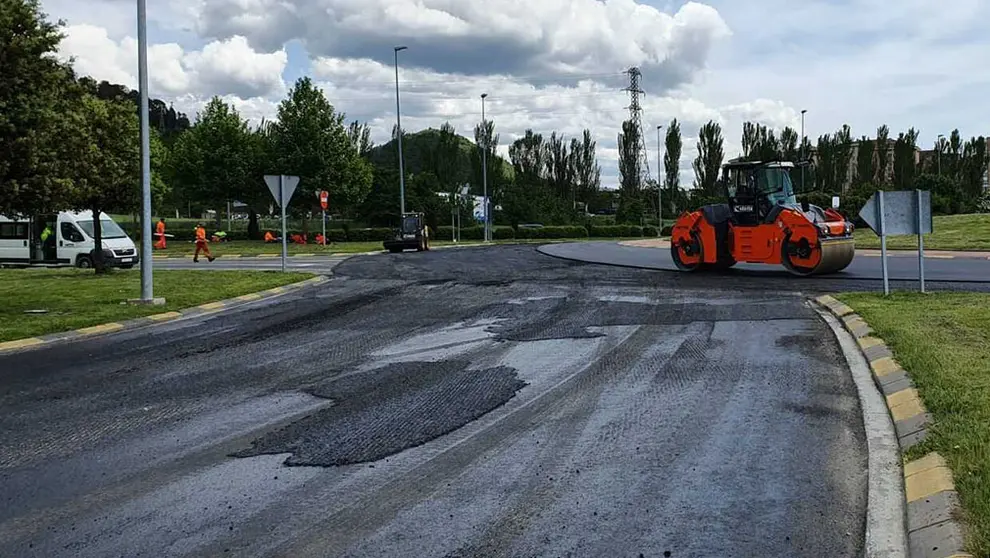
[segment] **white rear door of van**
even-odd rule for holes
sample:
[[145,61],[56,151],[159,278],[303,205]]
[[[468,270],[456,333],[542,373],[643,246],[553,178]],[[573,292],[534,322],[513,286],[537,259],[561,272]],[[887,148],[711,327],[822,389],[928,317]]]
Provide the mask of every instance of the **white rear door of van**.
[[11,221],[5,220],[0,222],[0,263],[30,263],[29,223],[26,221]]

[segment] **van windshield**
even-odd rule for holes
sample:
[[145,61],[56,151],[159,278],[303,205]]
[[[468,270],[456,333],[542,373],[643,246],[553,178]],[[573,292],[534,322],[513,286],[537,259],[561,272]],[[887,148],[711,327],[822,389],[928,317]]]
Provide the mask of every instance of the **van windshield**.
[[[108,239],[127,238],[126,234],[114,221],[107,219],[101,219],[101,227],[102,239]],[[81,220],[76,223],[90,238],[94,238],[94,233],[93,220]]]

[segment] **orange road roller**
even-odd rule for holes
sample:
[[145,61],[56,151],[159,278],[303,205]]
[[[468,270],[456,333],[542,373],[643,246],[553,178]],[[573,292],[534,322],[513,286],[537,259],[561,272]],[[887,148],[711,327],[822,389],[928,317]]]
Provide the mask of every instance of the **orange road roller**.
[[835,273],[847,267],[854,258],[853,224],[832,208],[824,209],[810,204],[797,202],[790,176],[794,164],[790,162],[731,162],[723,166],[722,182],[728,203],[708,205],[679,217],[672,230],[670,247],[673,260],[679,270],[688,271],[727,269],[739,262],[782,265],[792,274],[802,276]]

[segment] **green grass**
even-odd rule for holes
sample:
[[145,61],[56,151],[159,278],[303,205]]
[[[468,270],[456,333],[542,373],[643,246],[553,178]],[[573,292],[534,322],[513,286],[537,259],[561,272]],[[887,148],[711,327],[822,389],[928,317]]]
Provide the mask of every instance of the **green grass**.
[[935,450],[945,457],[952,469],[969,528],[968,546],[975,556],[990,556],[990,294],[941,293],[925,295],[918,293],[896,293],[887,298],[872,294],[846,294],[837,297],[866,319],[878,336],[885,340],[904,369],[908,371],[936,424],[926,441],[908,451],[908,458],[913,459]]
[[[382,242],[342,242],[327,246],[311,244],[302,245],[289,243],[287,247],[288,255],[301,254],[319,254],[326,255],[338,253],[348,254],[380,251],[384,250]],[[267,244],[261,241],[231,241],[224,243],[211,243],[210,248],[213,255],[221,257],[225,254],[240,255],[281,254],[281,243]],[[614,238],[610,239],[594,238],[554,239],[515,239],[495,240],[494,244],[543,244],[557,242],[571,242],[640,240],[648,237],[636,237],[634,238]],[[167,250],[154,250],[154,256],[169,256],[192,255],[196,246],[191,242],[169,242]],[[445,246],[454,244],[448,239],[439,239],[433,238],[431,246]],[[473,240],[463,239],[459,245],[481,244],[482,240]]]
[[[968,215],[936,216],[933,219],[933,233],[924,237],[926,249],[937,250],[967,250],[971,251],[990,250],[990,214],[972,214]],[[861,248],[880,248],[880,239],[872,230],[866,229],[855,230],[856,247]],[[917,236],[887,236],[887,245],[888,249],[917,249]]]
[[[347,242],[324,246],[309,244],[304,245],[287,243],[287,251],[289,255],[298,254],[314,254],[355,253],[383,250],[382,242]],[[271,243],[267,244],[262,241],[252,241],[247,240],[208,244],[214,256],[228,254],[256,255],[261,254],[281,254],[281,243]],[[195,250],[195,244],[190,241],[169,241],[166,250],[154,250],[152,254],[173,256],[184,255],[192,255]]]
[[[154,273],[154,296],[166,298],[166,306],[129,305],[126,300],[140,296],[140,274],[138,270],[118,271],[98,277],[92,270],[60,269],[0,270],[0,342],[58,332],[177,310],[280,286],[310,278],[312,274],[257,271],[183,270],[159,270]],[[46,309],[48,314],[25,314],[25,310]]]

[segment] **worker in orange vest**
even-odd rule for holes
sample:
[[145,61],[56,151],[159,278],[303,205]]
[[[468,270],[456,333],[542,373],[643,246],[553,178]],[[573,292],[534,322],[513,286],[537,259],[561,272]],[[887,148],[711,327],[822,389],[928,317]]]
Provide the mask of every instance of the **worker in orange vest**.
[[211,253],[208,246],[206,235],[206,230],[201,222],[199,223],[195,230],[196,238],[195,242],[196,246],[193,261],[198,262],[198,256],[201,251],[205,253],[209,262],[213,262],[215,258]]
[[156,234],[159,238],[155,245],[155,249],[166,249],[165,224],[165,219],[161,217],[156,226]]

